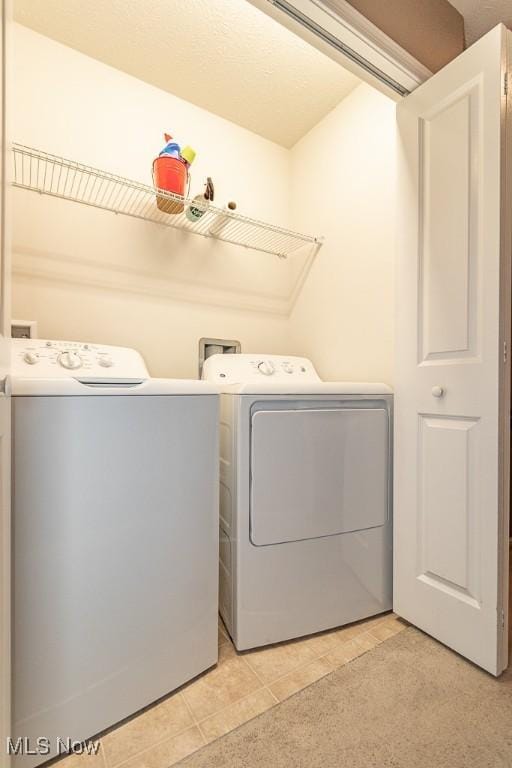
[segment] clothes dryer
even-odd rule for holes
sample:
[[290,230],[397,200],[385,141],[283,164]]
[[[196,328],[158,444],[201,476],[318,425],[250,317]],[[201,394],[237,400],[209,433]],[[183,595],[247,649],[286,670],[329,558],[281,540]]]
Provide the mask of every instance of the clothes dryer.
[[307,635],[388,611],[392,606],[392,530],[391,493],[392,435],[392,390],[382,383],[322,382],[311,362],[305,358],[242,354],[211,355],[205,362],[202,377],[221,388],[220,453],[220,613],[237,648],[241,650]]

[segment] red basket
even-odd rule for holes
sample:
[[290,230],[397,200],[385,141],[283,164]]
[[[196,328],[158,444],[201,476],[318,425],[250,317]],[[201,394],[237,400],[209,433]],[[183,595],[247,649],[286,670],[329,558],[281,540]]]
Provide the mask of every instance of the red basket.
[[[167,156],[159,156],[153,162],[153,178],[155,187],[162,190],[184,197],[186,190],[188,175],[187,167],[181,160]],[[184,208],[184,204],[179,201],[171,200],[163,196],[157,194],[156,198],[157,206],[159,209],[167,213],[175,214],[183,212]]]

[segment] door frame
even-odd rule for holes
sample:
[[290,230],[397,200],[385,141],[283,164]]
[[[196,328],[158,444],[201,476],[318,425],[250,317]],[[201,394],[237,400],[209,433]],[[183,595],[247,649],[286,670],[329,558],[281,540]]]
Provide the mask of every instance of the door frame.
[[11,727],[11,527],[10,504],[10,402],[8,378],[10,363],[10,336],[11,276],[10,272],[11,256],[10,176],[9,172],[10,164],[8,105],[9,90],[10,28],[12,16],[11,0],[1,0],[0,11],[0,764],[1,768],[7,768],[11,762],[6,752],[6,745]]
[[501,669],[505,670],[512,660],[508,658],[509,636],[511,629],[511,619],[508,609],[509,604],[510,566],[510,518],[511,462],[510,441],[511,419],[511,366],[512,344],[512,157],[512,31],[507,31],[506,36],[506,68],[503,88],[506,98],[505,107],[502,111],[502,188],[504,192],[501,204],[500,316],[500,347],[503,351],[503,364],[500,368],[499,406],[500,410],[501,434],[499,449],[499,470],[501,481],[499,492],[499,515],[503,541],[498,556],[500,578],[498,586],[498,600],[502,607],[501,641],[498,650],[498,657]]
[[252,4],[319,50],[343,66],[361,79],[396,101],[409,93],[432,76],[431,71],[345,0],[311,0],[247,0]]

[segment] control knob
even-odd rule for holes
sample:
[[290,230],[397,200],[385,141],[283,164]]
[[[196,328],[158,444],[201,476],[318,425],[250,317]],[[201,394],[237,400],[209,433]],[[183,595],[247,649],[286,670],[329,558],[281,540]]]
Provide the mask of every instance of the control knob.
[[76,369],[81,367],[82,361],[79,355],[75,351],[70,350],[62,352],[57,359],[61,366],[67,369]]
[[28,351],[23,355],[23,360],[27,363],[31,365],[33,365],[37,363],[39,359],[37,354],[34,352]]
[[260,372],[261,373],[266,376],[270,376],[274,373],[274,369],[272,365],[272,364],[267,361],[263,361],[259,363],[257,367]]
[[98,361],[99,365],[106,368],[111,367],[113,364],[113,360],[109,357],[103,356],[98,359]]

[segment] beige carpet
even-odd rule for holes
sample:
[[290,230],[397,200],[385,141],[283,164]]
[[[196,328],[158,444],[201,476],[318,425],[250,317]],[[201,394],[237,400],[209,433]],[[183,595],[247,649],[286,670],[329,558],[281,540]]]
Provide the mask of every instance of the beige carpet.
[[179,764],[187,768],[512,768],[512,672],[508,671],[497,681],[413,628],[408,629],[260,716],[195,753]]

